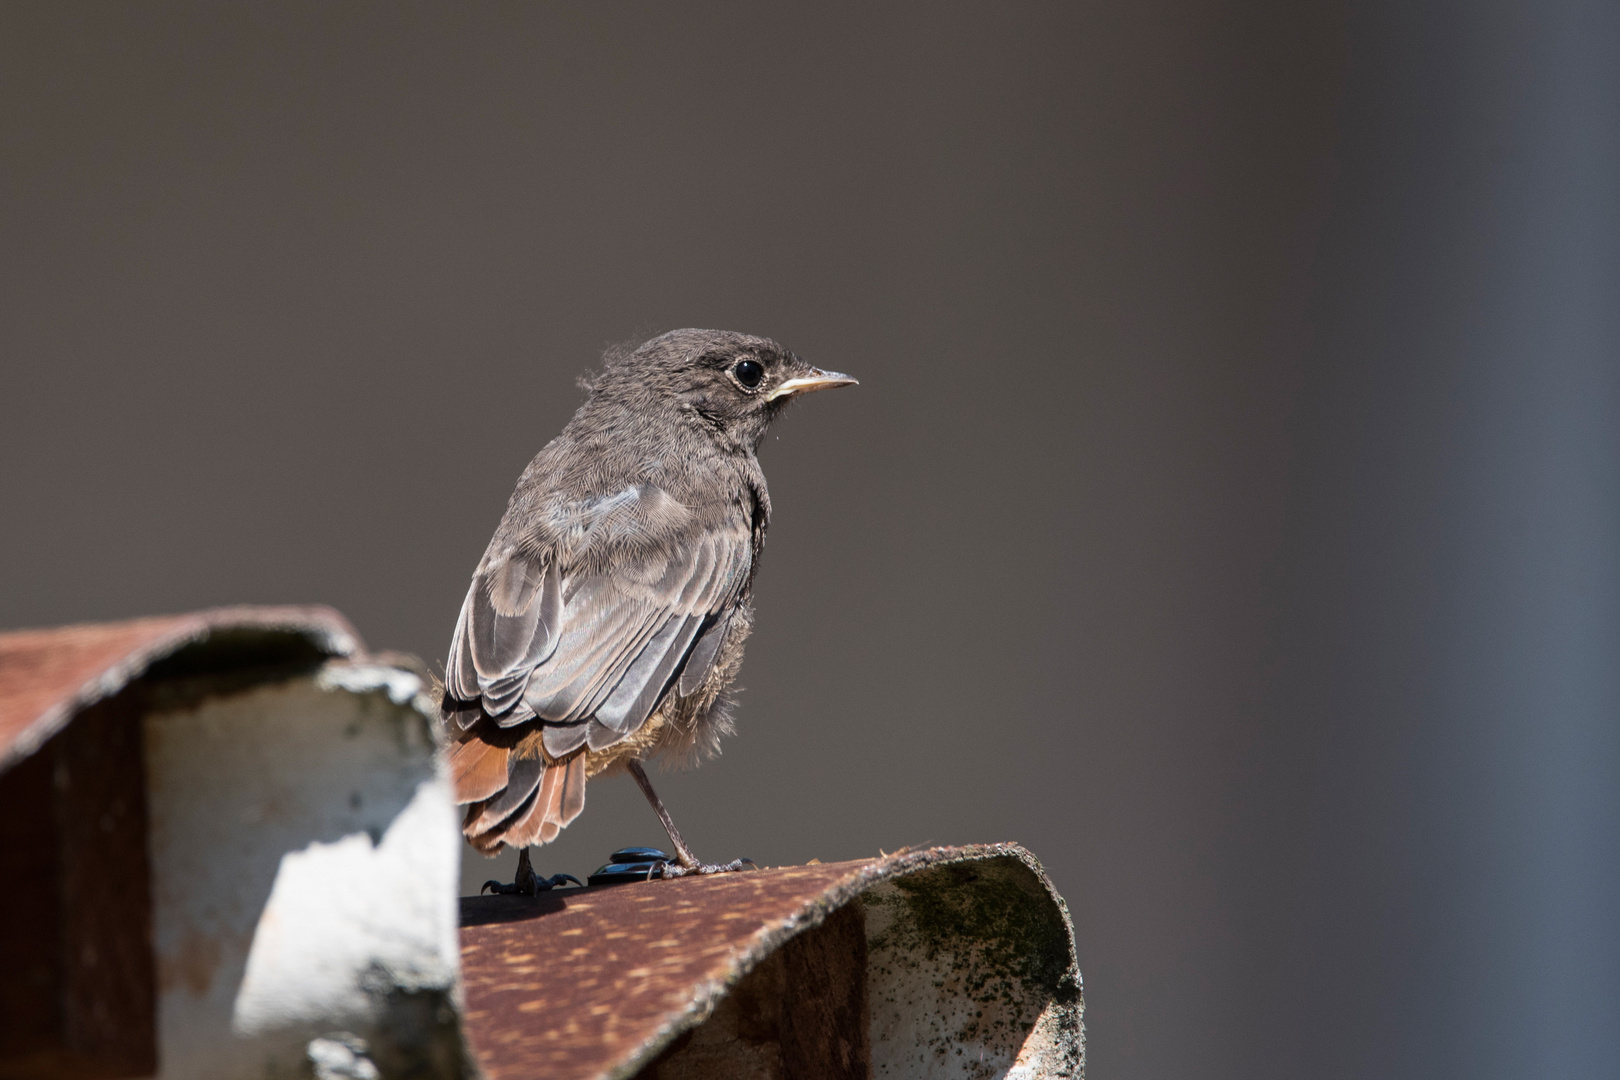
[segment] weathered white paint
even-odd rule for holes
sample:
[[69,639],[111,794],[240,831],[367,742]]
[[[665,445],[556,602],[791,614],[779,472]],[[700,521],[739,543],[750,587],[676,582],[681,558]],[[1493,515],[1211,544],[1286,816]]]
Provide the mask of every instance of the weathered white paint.
[[155,949],[159,978],[159,1076],[226,1080],[308,1074],[309,1039],[342,1031],[387,1043],[391,1003],[402,994],[451,994],[457,970],[458,823],[417,676],[387,667],[333,663],[314,676],[267,685],[148,715],[146,733]]

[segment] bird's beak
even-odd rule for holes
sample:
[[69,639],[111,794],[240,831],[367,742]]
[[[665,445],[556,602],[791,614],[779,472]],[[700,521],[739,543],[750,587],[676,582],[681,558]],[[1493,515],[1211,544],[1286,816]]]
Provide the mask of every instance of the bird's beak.
[[812,368],[810,374],[786,380],[771,391],[766,398],[766,402],[830,388],[858,384],[857,380],[844,374]]

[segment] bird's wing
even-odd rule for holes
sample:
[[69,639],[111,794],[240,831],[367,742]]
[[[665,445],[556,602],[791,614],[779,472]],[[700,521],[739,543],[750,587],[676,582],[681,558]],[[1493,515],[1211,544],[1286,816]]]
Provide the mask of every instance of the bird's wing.
[[453,698],[470,702],[481,701],[488,715],[499,716],[516,706],[532,671],[556,650],[562,610],[562,582],[556,558],[543,553],[513,551],[475,574],[457,621],[446,668],[446,690]]
[[538,718],[546,722],[546,752],[559,757],[588,742],[594,749],[607,746],[639,728],[677,677],[696,688],[713,660],[719,631],[748,578],[753,554],[748,523],[740,514],[702,526],[670,509],[672,499],[645,484],[632,497],[601,500],[576,514],[575,529],[556,531],[570,543],[533,552],[517,548],[491,558],[475,577],[458,620],[446,674],[446,689],[453,698],[478,703],[504,728]]

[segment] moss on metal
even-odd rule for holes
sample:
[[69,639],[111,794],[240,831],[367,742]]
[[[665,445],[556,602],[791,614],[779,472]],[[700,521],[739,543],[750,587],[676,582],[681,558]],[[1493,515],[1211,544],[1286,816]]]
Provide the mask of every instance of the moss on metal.
[[[919,1063],[913,1053],[932,1060],[949,1075],[986,1078],[1005,1074],[1041,1018],[1056,1009],[1077,1027],[1080,993],[1065,914],[1029,865],[1011,856],[976,862],[940,866],[894,879],[864,894],[863,901],[874,914],[869,944],[874,1006],[897,1017],[909,1014],[920,1019],[906,1024],[913,1051],[903,1051],[893,1065],[904,1075]],[[1042,1075],[1071,1075],[1080,1068],[1077,1039],[1072,1061]],[[874,1076],[891,1072],[875,1061]]]

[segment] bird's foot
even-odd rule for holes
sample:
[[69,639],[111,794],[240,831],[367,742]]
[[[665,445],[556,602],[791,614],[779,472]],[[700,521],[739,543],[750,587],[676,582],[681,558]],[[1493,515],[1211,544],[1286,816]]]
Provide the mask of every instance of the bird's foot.
[[707,875],[741,871],[747,869],[757,871],[758,867],[752,859],[740,858],[725,864],[706,864],[694,861],[689,864],[677,862],[666,863],[661,867],[658,876],[662,878],[674,878],[693,875]]
[[567,883],[578,886],[583,885],[579,880],[568,874],[556,874],[546,878],[541,878],[537,875],[532,876],[528,883],[517,881],[510,883],[502,883],[493,879],[486,881],[480,890],[480,894],[487,890],[491,893],[505,895],[536,895]]
[[633,849],[664,857],[665,862],[652,868],[650,875],[666,879],[694,875],[706,875],[739,871],[749,868],[757,870],[758,866],[751,859],[739,858],[725,864],[705,864],[698,861],[685,843],[647,777],[640,761],[633,758],[627,762],[627,767],[660,820],[677,852],[675,859],[671,860],[657,849]]
[[532,867],[527,848],[520,852],[519,863],[512,883],[506,884],[493,880],[486,881],[480,890],[480,895],[487,890],[499,895],[521,895],[534,896],[569,882],[577,886],[583,885],[577,878],[567,874],[556,874],[544,879],[536,874]]

